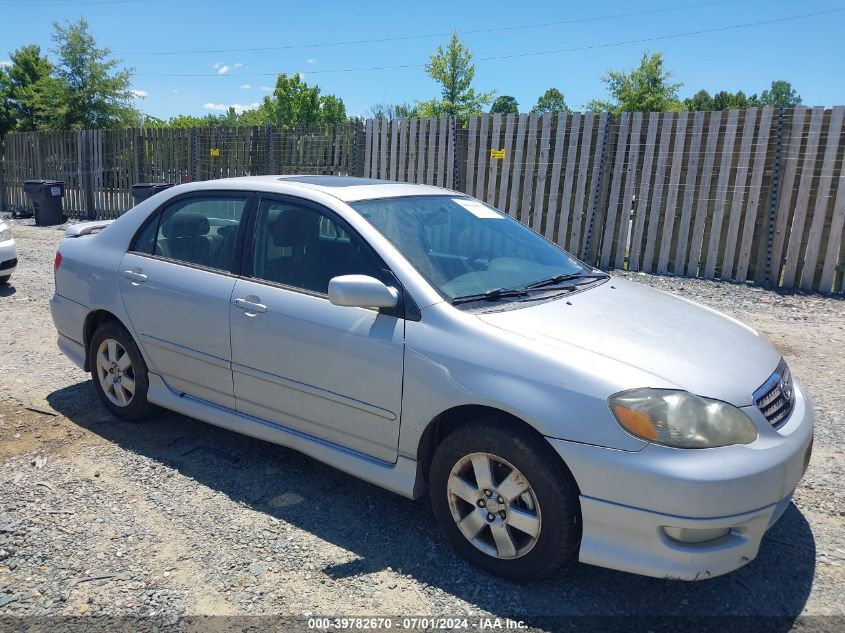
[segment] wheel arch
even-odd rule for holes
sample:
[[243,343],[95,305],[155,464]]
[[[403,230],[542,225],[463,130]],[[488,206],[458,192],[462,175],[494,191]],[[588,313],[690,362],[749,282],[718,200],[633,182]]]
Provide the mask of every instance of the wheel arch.
[[126,329],[126,327],[119,317],[107,310],[103,309],[98,309],[90,312],[86,317],[83,327],[83,341],[85,353],[84,371],[91,371],[90,358],[90,344],[94,334],[100,326],[108,322],[113,321],[117,322]]
[[580,489],[571,471],[563,459],[546,440],[544,436],[532,425],[514,414],[488,405],[458,405],[440,413],[431,420],[421,435],[417,451],[418,475],[427,486],[432,458],[437,448],[446,437],[462,425],[481,418],[494,418],[506,421],[517,429],[540,440],[554,463],[558,464],[563,475],[569,479],[577,494],[580,494]]

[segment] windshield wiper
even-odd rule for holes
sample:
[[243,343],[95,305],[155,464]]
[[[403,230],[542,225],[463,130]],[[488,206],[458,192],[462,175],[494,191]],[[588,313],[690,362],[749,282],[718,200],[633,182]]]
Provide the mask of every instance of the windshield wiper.
[[555,285],[568,281],[580,279],[591,279],[606,278],[610,275],[603,273],[579,273],[561,274],[529,284],[524,288],[529,289],[533,289],[542,288]]
[[588,280],[610,277],[605,273],[573,273],[571,274],[562,274],[530,284],[521,289],[517,288],[497,288],[481,293],[456,297],[451,300],[452,305],[477,301],[493,301],[501,298],[527,296],[531,291],[556,285],[562,282],[583,279]]
[[524,289],[495,288],[482,293],[475,294],[456,297],[451,300],[451,304],[454,305],[476,301],[492,301],[501,298],[524,296],[529,293]]

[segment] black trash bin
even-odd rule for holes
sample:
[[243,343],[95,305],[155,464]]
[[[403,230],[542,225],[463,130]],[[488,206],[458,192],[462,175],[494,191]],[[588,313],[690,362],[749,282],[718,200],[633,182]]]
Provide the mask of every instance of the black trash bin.
[[132,194],[136,205],[155,194],[159,192],[174,186],[175,183],[137,183],[132,185]]
[[23,183],[24,192],[35,203],[35,224],[42,226],[48,226],[60,224],[64,221],[62,199],[65,193],[65,183],[61,181],[49,180],[28,180]]

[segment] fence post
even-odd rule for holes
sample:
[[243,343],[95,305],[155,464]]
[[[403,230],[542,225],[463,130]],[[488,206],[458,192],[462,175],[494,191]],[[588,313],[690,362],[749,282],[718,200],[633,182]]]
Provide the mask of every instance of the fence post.
[[592,264],[593,260],[591,256],[592,243],[592,239],[596,217],[600,206],[600,200],[602,196],[605,167],[607,160],[607,153],[609,133],[613,119],[613,113],[607,113],[606,115],[604,128],[602,132],[602,136],[598,169],[598,174],[595,180],[595,189],[593,193],[589,219],[587,227],[582,258],[585,262]]
[[92,136],[90,131],[80,130],[77,134],[77,139],[79,151],[79,156],[80,186],[82,190],[82,200],[86,219],[91,220],[96,220],[96,214],[93,177],[93,158],[91,148],[91,144]]
[[352,153],[352,176],[363,177],[365,172],[365,167],[363,157],[364,150],[366,143],[366,131],[362,120],[357,120],[354,130]]
[[198,139],[198,132],[197,128],[191,128],[190,135],[190,158],[191,180],[195,182],[200,180],[201,177],[200,172],[200,163]]
[[358,137],[357,130],[358,132],[357,120],[352,127],[352,137],[351,160],[351,176],[358,176],[358,172],[357,168],[358,164]]
[[4,210],[8,209],[5,170],[5,141],[0,141],[0,210]]
[[450,130],[452,150],[452,160],[453,168],[451,189],[457,191],[461,191],[460,180],[460,170],[459,157],[460,155],[457,140],[457,117],[453,115],[449,117],[450,125]]
[[138,183],[143,181],[143,171],[144,137],[140,131],[134,134],[133,153],[133,175],[134,183]]
[[778,117],[776,129],[776,143],[774,161],[772,171],[771,193],[768,217],[768,232],[767,239],[765,273],[763,282],[766,287],[772,285],[771,273],[774,235],[775,229],[777,209],[779,205],[780,193],[780,184],[783,166],[781,159],[783,130],[784,114],[784,107],[778,107]]
[[274,128],[272,124],[268,124],[266,127],[266,144],[265,175],[269,175],[275,173],[273,172],[275,149],[275,140],[273,132]]

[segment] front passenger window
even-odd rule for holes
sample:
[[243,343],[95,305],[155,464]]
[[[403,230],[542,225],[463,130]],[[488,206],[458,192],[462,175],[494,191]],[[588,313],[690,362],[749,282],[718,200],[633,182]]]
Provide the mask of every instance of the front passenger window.
[[349,235],[332,217],[308,206],[287,202],[264,200],[259,207],[256,229],[253,262],[253,277],[327,295],[329,280],[337,276],[355,274],[367,275],[380,279],[384,277],[380,263],[369,253],[355,236]]
[[246,202],[246,196],[211,196],[185,199],[177,202],[163,210],[158,226],[154,247],[154,255],[225,271],[231,270],[232,266],[238,229]]

